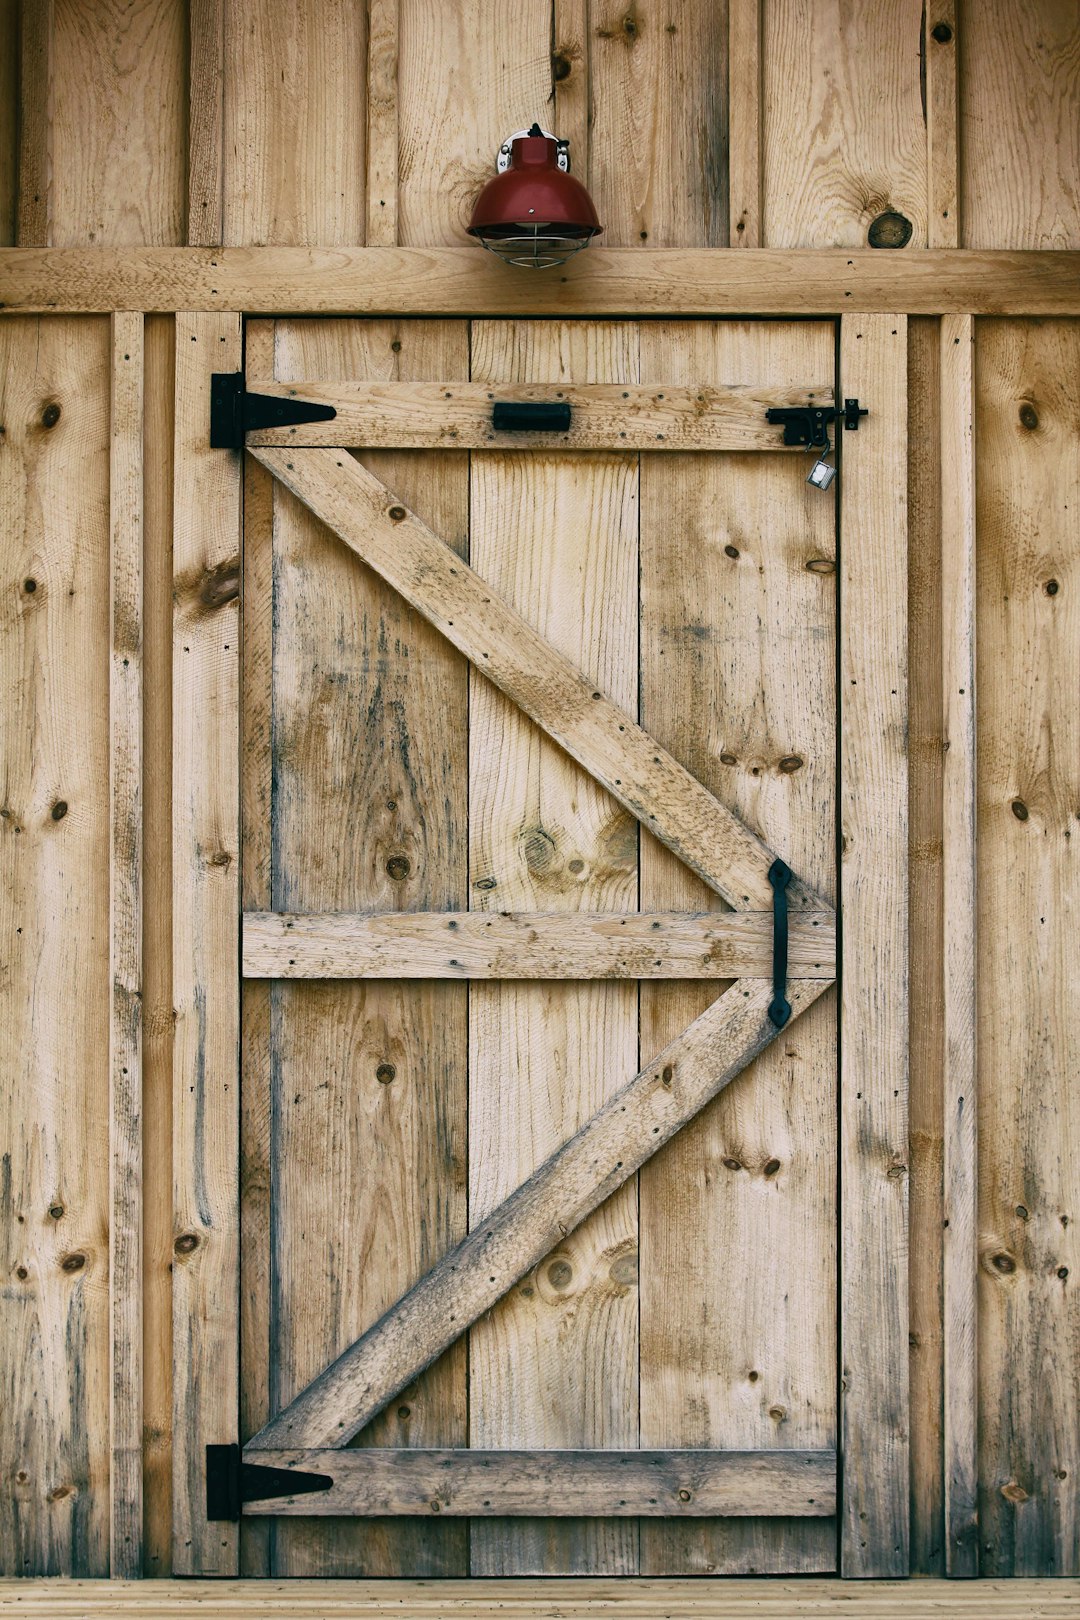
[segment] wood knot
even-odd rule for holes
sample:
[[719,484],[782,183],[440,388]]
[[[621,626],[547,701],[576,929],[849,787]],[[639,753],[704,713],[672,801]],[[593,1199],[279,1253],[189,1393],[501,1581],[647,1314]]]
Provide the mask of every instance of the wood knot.
[[669,1064],[664,1067],[661,1074],[661,1082],[666,1087],[671,1087],[673,1080],[673,1067]]
[[217,609],[238,597],[240,589],[240,571],[238,559],[229,559],[204,572],[199,587],[199,599],[203,606],[209,609]]
[[1012,801],[1011,806],[1012,813],[1019,821],[1024,822],[1029,819],[1029,811],[1027,806],[1021,799],[1017,798]]
[[783,1422],[787,1417],[786,1409],[780,1405],[774,1405],[769,1408],[768,1413],[769,1417],[776,1422]]
[[776,1158],[770,1158],[765,1164],[763,1168],[763,1172],[766,1177],[771,1177],[776,1175],[781,1168],[781,1162]]
[[61,1263],[61,1269],[67,1273],[75,1273],[83,1269],[86,1264],[86,1257],[84,1253],[76,1252],[65,1257]]
[[937,43],[942,44],[946,44],[951,42],[953,38],[953,31],[950,25],[945,22],[940,22],[935,25],[931,31],[931,37]]
[[686,1488],[681,1488],[678,1492],[678,1497],[681,1502],[686,1503],[690,1502],[692,1499],[692,1492]]
[[394,505],[388,509],[388,515],[392,522],[399,522],[404,520],[407,515],[406,509],[399,505]]
[[26,594],[33,595],[37,590],[38,583],[34,577],[27,577],[23,583],[23,589]]
[[723,1158],[722,1162],[725,1167],[732,1171],[738,1171],[742,1170],[743,1166],[740,1160],[734,1157],[728,1156]]
[[1002,1275],[1011,1275],[1017,1270],[1015,1258],[1006,1252],[998,1252],[992,1256],[991,1261],[993,1268]]
[[635,1286],[638,1280],[638,1254],[635,1248],[616,1257],[609,1270],[609,1277],[612,1283],[620,1287],[630,1287]]
[[57,1202],[50,1205],[48,1209],[48,1214],[52,1219],[58,1220],[64,1216],[65,1209],[62,1203]]
[[387,860],[385,870],[393,881],[402,881],[408,877],[411,871],[411,863],[407,857],[401,854],[392,856]]
[[58,822],[64,818],[68,812],[68,805],[66,801],[58,800],[53,806],[50,813],[53,821]]
[[61,1484],[56,1486],[47,1493],[46,1499],[50,1504],[61,1500],[73,1494],[74,1488],[71,1484]]
[[896,210],[888,210],[878,215],[869,225],[867,238],[869,247],[879,249],[901,249],[907,246],[913,233],[912,222]]
[[1052,597],[1058,594],[1060,587],[1058,580],[1052,578],[1046,582],[1044,589],[1046,594]]
[[547,1268],[547,1280],[553,1288],[560,1290],[566,1289],[572,1280],[573,1274],[572,1267],[569,1262],[564,1259],[556,1259]]
[[551,56],[551,69],[554,82],[559,83],[568,79],[572,71],[572,61],[569,55],[564,51],[557,51]]
[[803,757],[793,754],[781,758],[778,765],[780,772],[787,774],[792,774],[800,769],[804,763]]
[[1029,1494],[1013,1479],[1001,1487],[1001,1494],[1007,1501],[1018,1505],[1029,1500]]
[[41,425],[46,429],[52,429],[60,420],[62,413],[62,409],[59,403],[55,401],[50,401],[43,407],[41,415]]
[[740,553],[737,547],[732,544],[727,544],[724,548],[725,555],[732,559],[736,559],[739,557]]
[[832,575],[835,570],[835,563],[832,559],[824,558],[812,558],[805,563],[806,570],[819,575]]
[[185,1257],[191,1254],[197,1249],[199,1242],[198,1235],[191,1233],[182,1233],[174,1240],[174,1252],[177,1256]]
[[396,1076],[396,1069],[393,1064],[386,1062],[382,1062],[376,1066],[375,1077],[380,1084],[386,1085],[392,1083]]
[[1035,431],[1039,425],[1039,416],[1033,404],[1029,401],[1024,401],[1019,408],[1019,420],[1022,426],[1028,431]]

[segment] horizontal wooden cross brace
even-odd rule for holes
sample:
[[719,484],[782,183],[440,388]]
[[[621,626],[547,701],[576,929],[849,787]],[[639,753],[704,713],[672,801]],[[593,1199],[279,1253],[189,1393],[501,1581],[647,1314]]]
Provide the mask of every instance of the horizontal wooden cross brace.
[[[796,388],[667,384],[505,385],[460,382],[264,383],[253,379],[250,387],[261,396],[326,404],[337,411],[333,420],[248,432],[248,446],[362,446],[372,448],[610,450],[642,451],[785,451],[783,430],[765,419],[768,407],[833,403],[832,386],[823,381]],[[492,424],[493,404],[498,401],[559,403],[571,407],[571,425],[567,431],[495,431]]]
[[836,1510],[836,1454],[831,1450],[711,1451],[584,1451],[444,1449],[326,1449],[253,1450],[245,1459],[258,1466],[331,1476],[331,1489],[244,1502],[243,1516],[507,1516],[578,1517],[831,1516]]
[[[769,913],[508,913],[478,911],[445,913],[244,913],[241,969],[246,978],[348,979],[352,978],[525,979],[726,979],[744,976],[766,977],[773,971],[773,915]],[[795,977],[832,979],[835,972],[835,915],[830,911],[798,914],[790,920],[788,970]]]
[[[576,761],[736,910],[768,910],[774,898],[767,874],[776,856],[768,846],[486,584],[452,549],[393,496],[386,486],[351,456],[337,449],[253,449],[251,453]],[[787,889],[791,911],[827,911],[829,906],[796,878]]]
[[[750,1063],[778,1033],[766,1014],[772,997],[771,980],[745,979],[738,981],[605,1104],[562,1146],[247,1444],[249,1450],[343,1446],[524,1275],[533,1268]],[[793,1018],[824,992],[828,981],[798,979],[788,982]]]

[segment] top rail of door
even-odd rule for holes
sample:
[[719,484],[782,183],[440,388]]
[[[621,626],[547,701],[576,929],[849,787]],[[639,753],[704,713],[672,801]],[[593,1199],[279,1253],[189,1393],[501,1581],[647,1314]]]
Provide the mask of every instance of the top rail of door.
[[316,314],[408,316],[669,317],[834,315],[853,311],[919,314],[1080,315],[1080,251],[904,250],[593,249],[556,270],[528,274],[469,247],[179,248],[21,248],[0,250],[0,309],[11,312],[242,311],[252,314]]

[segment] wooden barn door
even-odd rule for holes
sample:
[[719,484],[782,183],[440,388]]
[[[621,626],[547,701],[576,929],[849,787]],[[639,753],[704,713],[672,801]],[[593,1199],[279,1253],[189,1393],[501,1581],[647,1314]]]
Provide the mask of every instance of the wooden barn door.
[[[293,1470],[297,1491],[245,1502],[240,1568],[279,1575],[788,1572],[836,1568],[838,1107],[835,976],[836,808],[836,493],[808,486],[806,454],[783,449],[766,407],[835,398],[833,323],[292,320],[247,326],[247,387],[310,394],[337,407],[333,422],[247,436],[243,592],[242,1436],[247,1464]],[[775,856],[791,867],[787,1024],[773,1021]],[[571,404],[570,431],[493,430],[494,402]]]

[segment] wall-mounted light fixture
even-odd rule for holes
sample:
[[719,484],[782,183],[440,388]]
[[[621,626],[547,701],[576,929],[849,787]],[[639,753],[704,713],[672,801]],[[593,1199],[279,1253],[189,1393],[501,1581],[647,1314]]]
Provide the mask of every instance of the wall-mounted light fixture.
[[497,174],[487,183],[477,199],[468,229],[485,247],[508,263],[534,268],[554,267],[585,247],[602,229],[587,189],[569,173],[568,144],[536,125],[511,135],[500,148],[496,159]]

